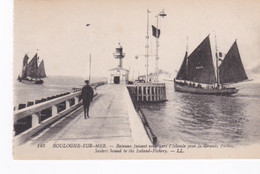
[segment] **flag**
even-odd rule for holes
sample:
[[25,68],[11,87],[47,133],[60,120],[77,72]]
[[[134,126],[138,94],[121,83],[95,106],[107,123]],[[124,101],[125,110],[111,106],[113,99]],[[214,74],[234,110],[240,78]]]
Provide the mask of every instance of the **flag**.
[[158,29],[152,25],[152,33],[154,37],[159,38],[160,36],[160,29]]

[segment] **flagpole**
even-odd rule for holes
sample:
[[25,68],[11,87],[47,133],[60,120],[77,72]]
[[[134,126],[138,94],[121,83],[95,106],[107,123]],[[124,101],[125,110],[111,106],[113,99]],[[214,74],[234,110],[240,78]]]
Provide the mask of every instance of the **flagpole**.
[[157,22],[156,29],[157,27],[156,32],[156,37],[157,35],[156,40],[156,55],[155,70],[155,82],[158,82],[158,61],[159,57],[158,53],[159,43],[157,42],[159,42],[158,38],[159,40],[158,35],[158,30],[159,32],[158,23],[158,19],[159,15],[156,16],[157,20]]
[[148,63],[149,55],[149,14],[150,12],[148,8],[147,13],[147,33],[146,38],[147,42],[145,47],[146,49],[146,56],[145,54],[146,60],[146,83],[148,83],[148,73],[149,61]]
[[158,65],[159,55],[158,51],[159,47],[159,27],[158,25],[159,17],[163,17],[163,19],[166,15],[164,12],[164,8],[160,13],[155,16],[157,18],[156,31],[156,53],[155,57],[156,55],[155,66],[155,82],[158,82]]

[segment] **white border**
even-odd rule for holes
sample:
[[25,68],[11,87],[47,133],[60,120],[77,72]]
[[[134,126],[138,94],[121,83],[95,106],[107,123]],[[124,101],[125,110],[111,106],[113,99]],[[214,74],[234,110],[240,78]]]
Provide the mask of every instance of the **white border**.
[[1,23],[0,32],[0,44],[1,66],[0,70],[1,78],[1,113],[0,117],[1,129],[0,133],[1,137],[0,154],[0,169],[6,173],[35,173],[39,174],[44,173],[81,173],[112,173],[116,174],[129,173],[175,173],[182,174],[193,173],[198,173],[202,174],[207,173],[215,174],[224,173],[234,173],[238,174],[251,173],[260,173],[260,169],[259,160],[166,160],[140,161],[136,160],[128,161],[89,161],[91,160],[83,161],[14,161],[12,158],[12,85],[12,79],[13,41],[13,2],[10,0],[0,0],[0,25]]

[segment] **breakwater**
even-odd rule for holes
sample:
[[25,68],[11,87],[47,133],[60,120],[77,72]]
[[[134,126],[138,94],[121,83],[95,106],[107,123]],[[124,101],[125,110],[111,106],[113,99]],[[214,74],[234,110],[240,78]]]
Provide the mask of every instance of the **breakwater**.
[[[90,118],[84,119],[82,107],[78,107],[83,102],[78,100],[81,93],[81,91],[77,91],[68,95],[52,100],[54,101],[45,102],[17,111],[14,116],[16,120],[18,120],[28,115],[32,115],[32,127],[25,131],[14,137],[15,144],[24,144],[24,143],[33,145],[40,142],[46,144],[56,143],[59,144],[80,142],[89,143],[104,143],[113,145],[119,142],[127,144],[145,144],[152,145],[152,144],[144,128],[144,126],[131,101],[129,93],[125,85],[110,85],[108,84],[100,86],[97,90],[98,94],[94,99],[90,106]],[[51,117],[39,123],[39,111],[50,107],[53,109]],[[64,101],[66,102],[66,109],[58,113],[57,112],[56,104]],[[73,98],[76,100],[75,104],[70,106],[68,101]]]

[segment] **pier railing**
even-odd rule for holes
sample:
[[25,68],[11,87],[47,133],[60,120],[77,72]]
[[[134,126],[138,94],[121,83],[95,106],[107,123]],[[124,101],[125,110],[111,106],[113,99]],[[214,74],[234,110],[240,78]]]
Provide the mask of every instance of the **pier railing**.
[[165,84],[163,83],[137,83],[133,85],[128,85],[128,88],[132,96],[134,96],[135,100],[138,102],[155,102],[166,101],[166,91]]
[[[19,132],[19,130],[14,132],[15,136],[15,139],[20,143],[24,142],[38,132],[59,119],[64,116],[71,112],[77,108],[81,105],[82,105],[81,92],[80,88],[79,88],[73,92],[69,93],[69,92],[57,98],[55,98],[45,101],[41,101],[41,103],[38,103],[19,110],[14,111],[14,126],[18,124],[22,124],[26,125],[27,123],[27,130]],[[97,83],[90,85],[94,88],[104,84],[105,83]],[[93,95],[95,96],[98,94],[96,93]],[[29,127],[28,125],[29,122]]]

